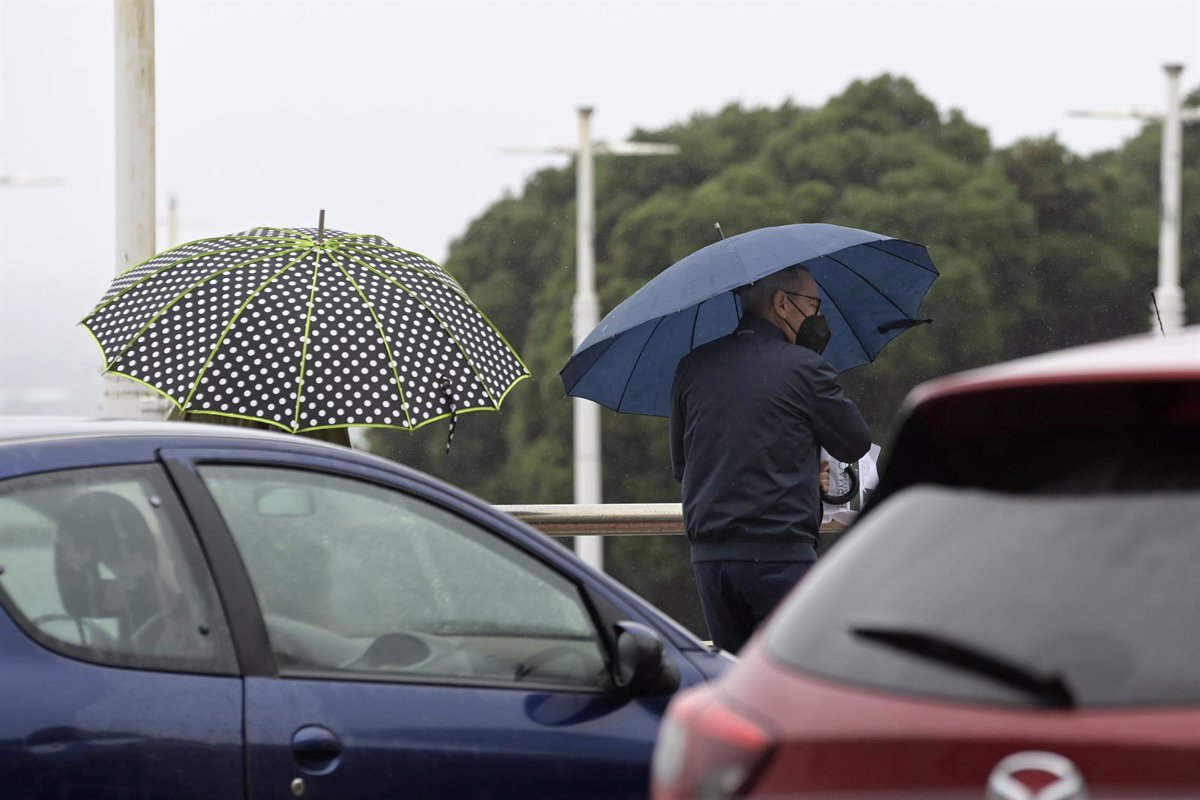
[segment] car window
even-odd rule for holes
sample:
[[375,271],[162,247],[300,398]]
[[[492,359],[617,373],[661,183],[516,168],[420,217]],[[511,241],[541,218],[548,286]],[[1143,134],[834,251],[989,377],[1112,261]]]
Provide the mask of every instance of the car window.
[[208,465],[199,468],[232,532],[262,606],[273,651],[282,670],[331,670],[507,682],[542,682],[577,687],[598,687],[604,682],[604,660],[594,624],[577,587],[555,571],[485,528],[413,496],[347,477],[290,469],[252,466]]
[[1200,618],[1196,604],[1196,564],[1200,562],[1200,495],[1193,493],[1143,493],[1116,497],[1069,495],[1049,497],[992,493],[977,490],[919,487],[899,492],[853,528],[835,553],[791,595],[771,625],[768,645],[773,656],[802,671],[890,690],[1000,704],[1106,707],[1200,702]]
[[21,626],[42,643],[69,655],[102,663],[157,669],[235,674],[236,666],[229,635],[201,554],[170,487],[156,466],[141,465],[91,469],[79,469],[0,481],[0,601]]
[[[1079,414],[1073,425],[1053,416],[1086,406],[1089,414],[1096,412],[1076,395],[1072,401],[1059,394],[1034,393],[1040,404],[1017,393],[1011,406],[1004,410],[998,401],[983,404],[994,422],[986,425],[984,411],[975,411],[973,401],[996,400],[990,396],[930,406],[909,416],[892,447],[892,456],[864,516],[873,513],[872,505],[905,487],[920,484],[978,488],[1003,492],[1051,495],[1124,494],[1159,491],[1200,490],[1200,469],[1196,469],[1196,453],[1200,451],[1200,430],[1169,422],[1170,414],[1185,414],[1189,407],[1182,390],[1171,384],[1146,387],[1141,408],[1163,408],[1163,413],[1151,415],[1140,424],[1122,422],[1120,429],[1089,426],[1087,414]],[[1018,426],[1040,420],[1044,414],[1060,428],[1027,430]],[[1104,409],[1108,398],[1101,393],[1088,401]],[[1113,386],[1121,390],[1120,397],[1129,387]],[[966,423],[958,415],[968,413]],[[1123,413],[1129,412],[1127,399]]]

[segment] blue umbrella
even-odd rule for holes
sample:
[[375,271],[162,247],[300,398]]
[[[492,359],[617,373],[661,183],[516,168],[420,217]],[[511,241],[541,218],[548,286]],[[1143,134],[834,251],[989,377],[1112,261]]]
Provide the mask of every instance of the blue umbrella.
[[720,240],[676,262],[612,310],[578,347],[560,373],[568,395],[588,399],[619,412],[664,416],[670,414],[670,390],[677,362],[693,348],[734,331],[742,312],[734,290],[794,264],[804,264],[814,276],[832,335],[823,356],[840,372],[873,361],[885,344],[913,325],[930,321],[917,318],[920,305],[938,273],[923,245],[866,231],[829,224],[814,223],[762,228]]

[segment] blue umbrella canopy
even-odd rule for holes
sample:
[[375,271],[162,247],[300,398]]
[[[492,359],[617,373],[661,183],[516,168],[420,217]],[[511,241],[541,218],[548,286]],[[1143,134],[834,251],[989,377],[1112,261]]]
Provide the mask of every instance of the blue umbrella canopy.
[[839,372],[873,361],[886,344],[913,325],[928,321],[917,318],[921,303],[938,274],[924,245],[857,229],[822,223],[805,223],[759,229],[724,239],[694,252],[660,273],[610,312],[577,348],[560,372],[568,395],[589,399],[619,412],[669,416],[670,389],[679,359],[696,347],[734,331],[742,315],[735,290],[792,265],[804,264],[814,276],[832,335],[824,356]]

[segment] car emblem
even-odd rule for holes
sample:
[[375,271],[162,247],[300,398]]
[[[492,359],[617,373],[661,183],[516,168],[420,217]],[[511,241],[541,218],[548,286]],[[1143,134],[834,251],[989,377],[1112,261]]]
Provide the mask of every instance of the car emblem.
[[1087,800],[1088,794],[1081,774],[1071,761],[1055,753],[1032,751],[1026,751],[1007,756],[994,767],[988,779],[988,800]]

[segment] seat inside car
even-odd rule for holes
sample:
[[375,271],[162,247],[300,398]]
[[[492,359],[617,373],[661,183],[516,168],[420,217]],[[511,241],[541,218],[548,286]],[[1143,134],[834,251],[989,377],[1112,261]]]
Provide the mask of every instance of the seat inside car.
[[59,522],[54,545],[54,569],[59,593],[66,613],[76,619],[115,619],[117,648],[125,653],[134,649],[134,634],[163,609],[159,587],[157,547],[154,536],[142,515],[128,499],[108,491],[91,491],[74,499]]

